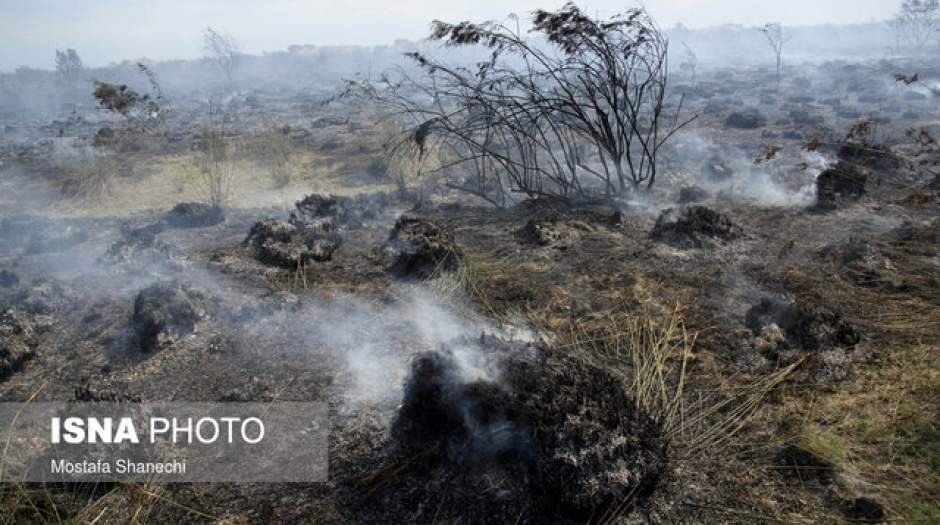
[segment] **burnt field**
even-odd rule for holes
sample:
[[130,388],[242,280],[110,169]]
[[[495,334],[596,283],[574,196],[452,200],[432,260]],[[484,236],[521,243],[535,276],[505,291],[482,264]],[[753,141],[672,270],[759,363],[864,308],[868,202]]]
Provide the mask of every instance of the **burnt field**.
[[[63,87],[68,103],[52,109],[23,106],[14,75],[7,76],[0,140],[0,401],[326,401],[330,415],[329,481],[309,484],[7,483],[0,487],[0,522],[7,523],[584,523],[929,523],[939,519],[940,221],[940,100],[935,89],[940,69],[928,59],[794,61],[782,67],[701,63],[662,76],[662,97],[636,111],[655,120],[621,127],[622,134],[657,150],[620,171],[617,140],[578,123],[562,109],[504,111],[518,91],[553,92],[542,81],[522,82],[496,60],[434,83],[440,113],[413,77],[440,74],[447,60],[418,57],[395,83],[330,76],[314,85],[221,81],[200,89],[160,88],[173,80],[145,63]],[[535,124],[562,131],[517,150],[499,134]],[[469,77],[483,85],[495,76],[490,96],[467,90]],[[436,38],[475,42],[448,26]]]

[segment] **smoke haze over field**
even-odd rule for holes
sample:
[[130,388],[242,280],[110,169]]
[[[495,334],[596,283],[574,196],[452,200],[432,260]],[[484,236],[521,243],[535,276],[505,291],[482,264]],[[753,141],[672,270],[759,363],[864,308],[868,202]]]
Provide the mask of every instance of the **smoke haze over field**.
[[[449,21],[482,20],[512,12],[523,14],[537,8],[554,9],[563,2],[523,0],[462,2],[443,4],[429,0],[406,0],[399,2],[352,0],[340,3],[318,0],[226,1],[144,0],[80,2],[60,0],[39,0],[31,2],[0,0],[0,29],[5,45],[0,48],[0,71],[10,71],[21,65],[52,69],[55,49],[76,48],[88,66],[96,67],[128,58],[145,57],[156,60],[202,56],[201,28],[210,25],[231,33],[247,53],[282,50],[293,44],[334,45],[384,45],[399,38],[418,39],[425,37],[431,17]],[[664,28],[680,23],[693,29],[728,23],[752,26],[775,20],[790,25],[846,24],[888,19],[895,11],[898,3],[886,0],[777,1],[773,0],[649,0],[644,4]],[[606,17],[625,8],[624,3],[612,0],[593,0],[582,5],[585,10]]]

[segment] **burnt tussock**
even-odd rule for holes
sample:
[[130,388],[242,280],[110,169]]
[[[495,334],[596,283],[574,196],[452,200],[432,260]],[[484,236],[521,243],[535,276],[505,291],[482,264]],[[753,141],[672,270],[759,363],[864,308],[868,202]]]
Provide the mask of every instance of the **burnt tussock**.
[[156,283],[139,292],[134,302],[133,317],[132,323],[138,345],[143,352],[154,352],[166,347],[194,332],[198,323],[207,316],[213,303],[205,291],[194,289],[185,284],[174,281],[166,283]]
[[[485,335],[476,344],[499,362],[491,379],[468,378],[457,357],[446,349],[417,355],[412,361],[401,404],[392,427],[387,464],[409,466],[408,474],[385,481],[377,490],[381,500],[390,503],[394,496],[420,490],[420,498],[434,499],[451,490],[453,499],[442,512],[498,520],[521,514],[549,520],[576,521],[614,506],[630,507],[643,501],[655,488],[666,467],[666,441],[650,416],[637,409],[617,378],[598,366],[577,360],[549,357],[550,350],[516,345]],[[420,510],[389,507],[406,520],[421,519]],[[364,477],[359,489],[371,490],[376,480]]]
[[384,247],[384,251],[390,262],[387,270],[398,277],[424,279],[428,278],[438,271],[446,272],[455,269],[460,263],[462,252],[451,234],[432,222],[416,217],[402,216],[396,222]]
[[669,209],[661,213],[649,236],[653,239],[679,248],[701,248],[711,246],[718,242],[735,240],[743,234],[741,228],[733,223],[730,217],[704,206],[691,206],[679,210]]

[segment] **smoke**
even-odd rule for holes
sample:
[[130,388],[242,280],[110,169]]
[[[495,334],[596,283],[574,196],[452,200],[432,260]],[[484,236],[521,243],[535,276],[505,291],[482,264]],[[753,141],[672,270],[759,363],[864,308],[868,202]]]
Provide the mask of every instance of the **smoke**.
[[[293,297],[272,297],[267,290],[246,286],[235,277],[212,270],[198,254],[206,240],[199,230],[161,229],[161,214],[152,212],[137,216],[95,218],[57,217],[61,199],[49,184],[15,185],[36,191],[19,195],[17,206],[24,215],[4,217],[0,230],[0,246],[4,246],[3,266],[16,272],[24,286],[38,278],[64,283],[70,299],[89,306],[100,301],[125,305],[130,313],[137,292],[155,283],[175,280],[208,292],[220,306],[217,314],[204,322],[208,331],[220,330],[241,349],[262,360],[268,352],[287,357],[295,367],[324,367],[328,374],[335,374],[332,387],[348,411],[364,404],[394,408],[399,403],[411,358],[418,353],[448,348],[457,363],[461,381],[498,381],[497,369],[472,342],[484,333],[512,336],[481,317],[460,299],[441,301],[426,283],[391,284],[391,299],[376,301],[350,295],[326,297],[311,293]],[[386,231],[393,224],[401,203],[363,199],[349,212],[369,230]],[[91,153],[73,141],[55,140],[47,157],[58,163],[80,162]],[[245,220],[245,211],[231,210],[237,216],[224,226],[227,236]],[[15,181],[28,175],[7,169],[5,175]],[[30,245],[62,244],[30,253]],[[357,214],[360,208],[370,213]]]
[[[206,292],[219,307],[202,323],[199,333],[221,332],[251,362],[282,359],[296,369],[319,369],[332,378],[331,391],[343,412],[350,413],[364,406],[378,406],[381,412],[390,416],[401,401],[403,387],[412,358],[420,353],[447,350],[456,364],[456,374],[461,382],[499,382],[498,366],[475,344],[483,333],[510,339],[530,335],[516,326],[504,329],[476,313],[461,297],[442,300],[428,283],[391,283],[387,299],[375,300],[348,294],[325,296],[314,293],[273,295],[267,290],[239,282],[239,278],[205,267],[192,252],[202,237],[176,237],[173,230],[157,233],[152,245],[131,248],[126,259],[116,259],[108,254],[131,234],[119,231],[115,220],[100,220],[72,226],[89,232],[90,237],[61,251],[14,255],[21,262],[5,266],[17,272],[24,284],[38,277],[63,283],[69,300],[88,305],[100,303],[124,304],[130,314],[137,292],[155,283],[177,281]],[[23,219],[24,238],[64,234],[68,228],[64,221],[31,217]],[[10,223],[5,223],[3,237]]]
[[299,360],[314,365],[325,355],[335,359],[340,365],[337,388],[348,410],[363,405],[377,405],[393,408],[401,399],[401,390],[411,359],[420,353],[447,349],[453,357],[461,381],[469,382],[477,380],[498,381],[497,366],[473,343],[484,333],[508,336],[503,330],[480,317],[465,305],[440,302],[426,284],[409,284],[400,286],[393,301],[378,303],[347,295],[306,301],[298,310],[277,314],[278,319],[265,319],[252,325],[245,332],[246,341],[268,340],[277,333],[287,333],[295,340],[289,343]]
[[816,153],[804,153],[802,156],[804,169],[798,171],[795,175],[795,185],[782,183],[771,168],[751,170],[744,181],[741,176],[728,188],[732,196],[739,196],[746,200],[763,206],[804,207],[814,203],[816,190],[815,183],[816,178],[829,164],[823,156]]
[[679,175],[675,177],[678,186],[699,186],[720,200],[761,206],[802,207],[813,204],[815,197],[815,178],[830,165],[829,161],[819,153],[800,150],[794,147],[782,150],[774,159],[760,163],[755,162],[758,152],[740,146],[717,143],[700,130],[690,130],[677,136],[671,150],[670,164],[677,168]]

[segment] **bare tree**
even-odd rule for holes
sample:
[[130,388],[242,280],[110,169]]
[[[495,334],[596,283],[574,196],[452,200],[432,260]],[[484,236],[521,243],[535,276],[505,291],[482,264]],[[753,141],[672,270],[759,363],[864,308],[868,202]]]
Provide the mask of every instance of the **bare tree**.
[[489,50],[489,59],[472,69],[451,66],[419,53],[408,54],[422,74],[416,79],[401,70],[385,75],[379,83],[351,82],[349,92],[364,92],[379,102],[391,113],[410,123],[404,140],[389,151],[423,157],[435,155],[434,173],[459,167],[465,170],[458,179],[444,184],[476,195],[500,206],[515,192],[532,197],[585,195],[596,190],[608,196],[653,185],[656,179],[658,155],[663,144],[690,120],[679,122],[681,100],[669,107],[666,103],[668,43],[664,35],[642,9],[633,9],[604,21],[591,18],[570,2],[556,12],[534,11],[531,29],[546,41],[530,41],[517,29],[496,22],[451,24],[435,20],[430,39],[451,46],[482,46]]
[[217,65],[224,73],[229,82],[233,81],[241,61],[241,52],[234,40],[230,35],[221,33],[210,27],[206,27],[203,32],[204,49],[206,53],[206,58],[211,62]]
[[918,52],[922,52],[931,39],[935,38],[940,27],[940,0],[902,0],[899,11],[894,22],[906,38],[915,48]]
[[764,36],[774,52],[776,64],[776,79],[778,84],[780,82],[781,74],[782,55],[785,44],[791,40],[791,36],[785,34],[783,27],[780,23],[768,23],[758,29]]
[[74,81],[84,68],[81,59],[74,49],[70,48],[64,51],[56,50],[55,58],[56,70],[66,81]]
[[211,208],[223,210],[230,199],[235,171],[232,146],[226,142],[224,128],[216,122],[211,122],[204,130],[200,152],[198,169],[193,175],[192,181],[197,192]]

